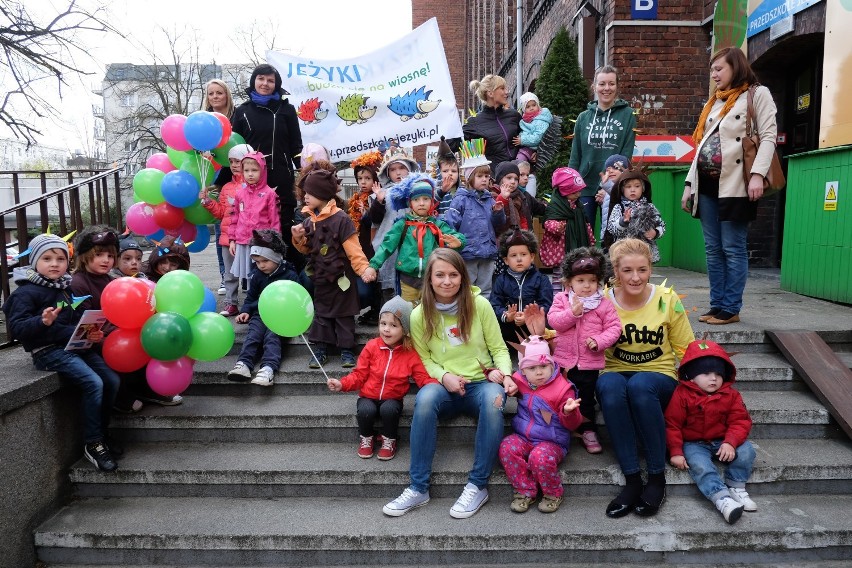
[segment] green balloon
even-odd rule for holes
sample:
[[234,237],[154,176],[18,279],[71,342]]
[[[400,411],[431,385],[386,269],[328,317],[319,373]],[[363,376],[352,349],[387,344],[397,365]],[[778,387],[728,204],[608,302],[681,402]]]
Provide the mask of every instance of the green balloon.
[[199,312],[188,321],[192,331],[192,343],[186,356],[199,361],[215,361],[225,356],[230,350],[234,344],[235,334],[233,326],[224,316],[210,312]]
[[164,176],[164,172],[153,168],[145,168],[135,174],[132,182],[134,193],[137,196],[143,201],[152,205],[157,205],[165,201],[161,191],[161,184]]
[[172,361],[182,358],[188,351],[192,343],[192,333],[189,321],[181,315],[174,313],[157,313],[150,317],[143,326],[140,335],[142,345],[146,353],[154,359],[162,361]]
[[214,216],[200,203],[200,199],[192,205],[183,209],[185,219],[195,225],[204,225],[216,222],[218,222]]
[[171,163],[175,168],[179,168],[187,158],[195,155],[195,151],[180,151],[173,148],[167,146],[166,151],[167,154]]
[[245,140],[239,133],[233,132],[226,143],[220,147],[213,149],[211,153],[218,164],[224,167],[228,167],[230,165],[228,155],[230,149],[239,144],[245,144]]
[[261,293],[258,303],[258,312],[264,324],[277,335],[288,337],[296,337],[307,331],[313,321],[314,313],[313,303],[306,289],[296,282],[284,280],[271,283]]
[[197,275],[185,270],[176,270],[167,273],[160,278],[154,290],[155,304],[158,313],[171,312],[179,314],[185,318],[191,318],[200,308],[204,299],[204,287]]
[[[196,155],[188,158],[182,163],[179,169],[190,173],[196,180],[199,184],[199,187],[207,187],[212,183],[215,173],[212,164],[201,156],[196,154]],[[201,170],[205,170],[205,175],[201,176]]]

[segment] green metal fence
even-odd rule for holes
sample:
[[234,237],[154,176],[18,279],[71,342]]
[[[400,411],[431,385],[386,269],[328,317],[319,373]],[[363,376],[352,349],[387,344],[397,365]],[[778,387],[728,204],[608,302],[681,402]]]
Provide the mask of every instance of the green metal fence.
[[706,272],[706,262],[703,237],[700,222],[681,210],[680,201],[683,193],[684,183],[688,168],[681,166],[661,167],[653,167],[648,174],[652,185],[653,202],[660,212],[666,223],[666,232],[658,242],[661,257],[658,266],[670,266],[700,272]]

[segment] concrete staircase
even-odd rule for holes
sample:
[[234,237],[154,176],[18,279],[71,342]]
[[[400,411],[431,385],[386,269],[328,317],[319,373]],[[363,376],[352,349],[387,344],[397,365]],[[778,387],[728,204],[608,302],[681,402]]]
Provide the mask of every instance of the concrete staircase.
[[[51,566],[194,566],[471,565],[605,565],[630,563],[650,565],[700,565],[845,566],[852,553],[852,444],[762,333],[712,330],[707,337],[726,345],[739,368],[738,383],[755,423],[751,438],[759,450],[749,490],[760,508],[730,527],[699,493],[686,473],[668,469],[668,499],[657,517],[608,519],[603,512],[622,479],[604,430],[605,453],[592,457],[576,443],[562,466],[567,500],[555,515],[543,515],[534,509],[521,516],[509,511],[512,490],[498,464],[490,485],[490,502],[470,520],[453,520],[447,512],[464,485],[472,459],[473,421],[463,417],[441,425],[430,504],[398,519],[385,517],[380,508],[408,485],[408,430],[414,395],[407,397],[399,456],[387,463],[356,457],[355,393],[328,393],[321,372],[307,370],[308,349],[292,341],[273,388],[229,383],[223,376],[235,363],[237,348],[221,362],[197,364],[196,377],[181,407],[146,407],[139,415],[116,418],[116,434],[126,441],[126,453],[116,474],[102,474],[82,459],[69,472],[77,498],[36,530],[35,543],[40,560]],[[850,366],[852,354],[846,333],[827,338]],[[326,371],[339,378],[344,372],[335,356]],[[363,344],[372,330],[362,329],[359,338]],[[511,400],[507,413],[507,423],[515,407]]]

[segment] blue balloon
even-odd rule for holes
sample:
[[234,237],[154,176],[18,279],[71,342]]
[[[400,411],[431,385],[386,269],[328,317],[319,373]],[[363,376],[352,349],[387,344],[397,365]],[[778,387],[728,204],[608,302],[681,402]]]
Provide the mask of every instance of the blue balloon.
[[145,238],[150,241],[158,241],[162,240],[165,236],[165,229],[161,229],[156,232],[152,234],[146,236]]
[[205,287],[204,290],[204,299],[200,308],[197,313],[206,312],[216,312],[217,304],[216,297],[211,290]]
[[182,208],[193,205],[197,200],[200,187],[194,176],[188,172],[181,170],[175,170],[165,174],[161,183],[161,188],[163,196],[168,203],[175,207]]
[[208,225],[196,225],[197,233],[194,240],[187,248],[188,252],[195,253],[200,252],[206,249],[210,240],[210,233]]
[[184,125],[184,135],[188,143],[195,149],[199,151],[206,151],[211,150],[217,146],[221,140],[223,132],[222,123],[212,113],[205,111],[196,111],[188,116]]

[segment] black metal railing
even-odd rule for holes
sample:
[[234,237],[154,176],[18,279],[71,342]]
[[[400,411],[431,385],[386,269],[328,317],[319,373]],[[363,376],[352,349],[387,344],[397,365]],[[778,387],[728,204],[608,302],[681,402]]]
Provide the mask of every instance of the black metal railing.
[[[19,251],[25,251],[29,245],[29,230],[31,224],[42,233],[49,229],[55,234],[63,236],[75,230],[80,231],[88,224],[105,224],[121,229],[124,214],[121,201],[119,173],[123,171],[123,166],[109,169],[77,170],[15,171],[0,171],[0,192],[10,192],[14,205],[0,212],[0,264],[0,304],[9,297],[11,270],[5,253],[8,246],[16,240]],[[25,201],[20,200],[25,180],[38,178],[39,196]],[[14,215],[14,228],[17,238],[11,238],[7,229],[7,218]],[[38,218],[34,223],[31,215],[28,219],[27,209],[35,206],[39,208]],[[55,185],[58,179],[68,184],[48,190],[48,182]],[[50,204],[55,204],[54,213],[50,211]],[[7,342],[12,339],[7,330]],[[88,205],[85,211],[81,204]]]

